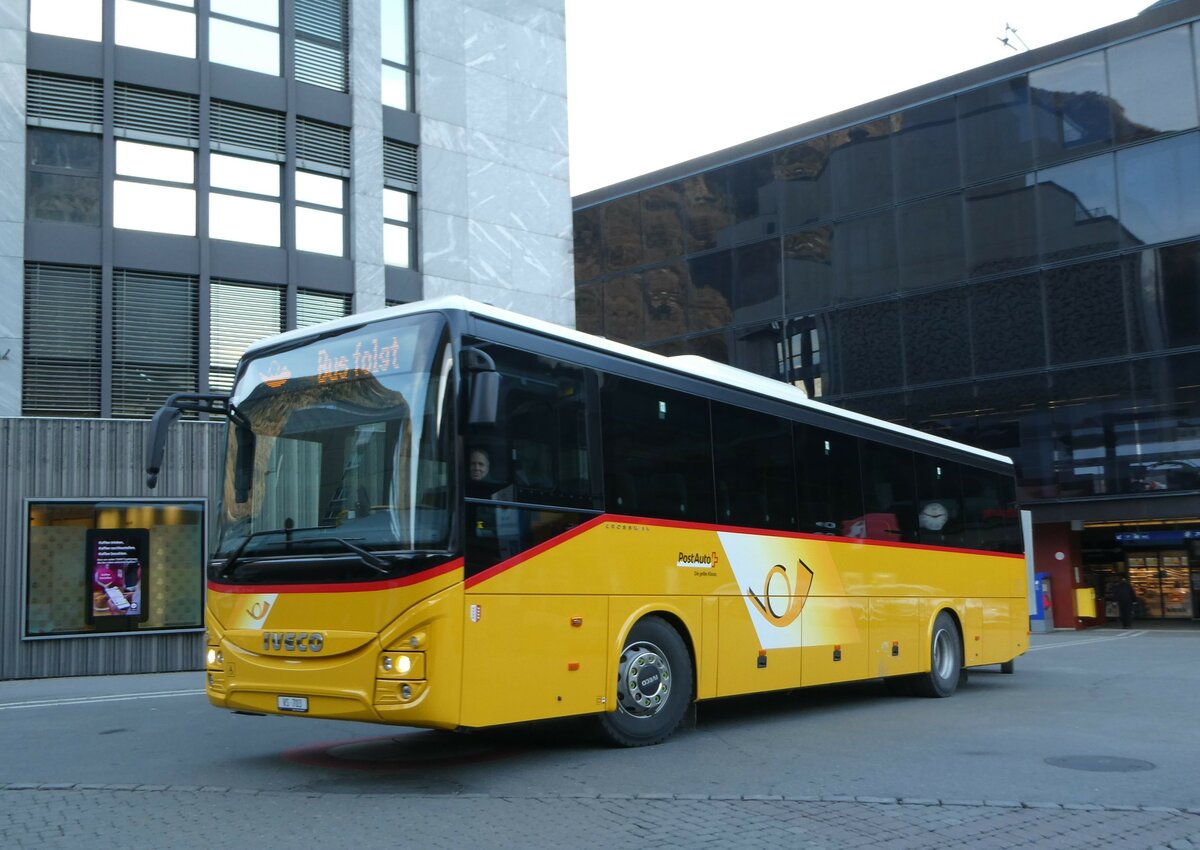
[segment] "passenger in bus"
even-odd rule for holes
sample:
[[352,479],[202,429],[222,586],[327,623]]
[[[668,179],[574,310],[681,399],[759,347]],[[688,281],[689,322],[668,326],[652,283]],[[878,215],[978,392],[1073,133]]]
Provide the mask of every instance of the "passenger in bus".
[[468,497],[490,499],[503,484],[491,479],[491,462],[489,454],[485,448],[474,448],[468,454]]

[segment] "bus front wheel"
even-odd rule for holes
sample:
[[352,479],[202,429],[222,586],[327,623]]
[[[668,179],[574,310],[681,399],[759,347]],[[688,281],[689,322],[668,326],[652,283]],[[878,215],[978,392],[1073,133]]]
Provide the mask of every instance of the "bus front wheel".
[[941,611],[935,619],[931,638],[930,653],[930,671],[926,674],[920,674],[912,680],[913,689],[919,695],[928,697],[943,698],[953,695],[959,683],[963,667],[963,652],[960,632],[954,619],[947,611]]
[[666,739],[678,727],[691,702],[693,686],[693,669],[688,651],[678,632],[663,619],[651,615],[637,622],[630,632],[618,660],[616,709],[599,716],[602,733],[612,742],[623,747],[635,747],[656,744]]

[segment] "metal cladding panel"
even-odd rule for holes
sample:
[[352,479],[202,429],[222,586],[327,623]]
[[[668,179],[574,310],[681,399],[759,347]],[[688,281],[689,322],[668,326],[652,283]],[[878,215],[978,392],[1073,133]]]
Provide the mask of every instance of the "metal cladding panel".
[[158,488],[149,491],[144,484],[143,453],[149,422],[94,419],[0,418],[0,579],[0,679],[143,673],[202,669],[203,633],[154,633],[23,640],[23,611],[26,595],[25,578],[26,500],[81,499],[208,499],[209,536],[211,535],[223,443],[222,423],[182,422],[172,428]]

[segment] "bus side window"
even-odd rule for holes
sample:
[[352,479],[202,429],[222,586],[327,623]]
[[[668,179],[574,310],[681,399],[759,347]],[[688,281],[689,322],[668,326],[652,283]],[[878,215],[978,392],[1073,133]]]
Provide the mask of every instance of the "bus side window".
[[863,440],[861,462],[864,502],[864,536],[872,539],[909,542],[916,540],[917,523],[916,486],[913,452],[868,440]]
[[[711,436],[707,400],[676,391],[604,373],[601,388],[601,416],[607,509],[615,513],[632,513],[666,519],[683,519],[700,522],[712,522],[715,518]],[[636,508],[625,504],[635,500]]]
[[857,438],[794,422],[793,435],[799,503],[799,530],[803,532],[839,536],[863,536],[863,499],[859,474],[859,442]]
[[777,417],[724,404],[712,403],[714,462],[717,486],[717,523],[794,531],[797,526],[795,475],[790,434],[790,423]]
[[958,547],[963,545],[963,521],[961,469],[958,463],[918,454],[917,459],[917,490],[918,516],[917,541],[923,544]]
[[1013,478],[999,473],[963,467],[964,524],[965,545],[969,548],[994,551],[1020,552],[1023,546],[1019,521],[1019,513],[1015,500],[1015,487]]

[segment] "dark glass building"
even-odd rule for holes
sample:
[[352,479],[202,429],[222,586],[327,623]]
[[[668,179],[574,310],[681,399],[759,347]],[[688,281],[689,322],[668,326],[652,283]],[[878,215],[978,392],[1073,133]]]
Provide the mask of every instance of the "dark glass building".
[[1196,86],[1200,58],[1200,0],[1180,0],[1151,8],[1130,20],[575,198],[577,327],[665,354],[699,354],[804,387],[821,400],[1012,456],[1019,466],[1020,508],[1032,512],[1034,569],[1050,574],[1058,627],[1103,622],[1115,574],[1129,570],[1144,618],[1200,619],[1200,116]]

